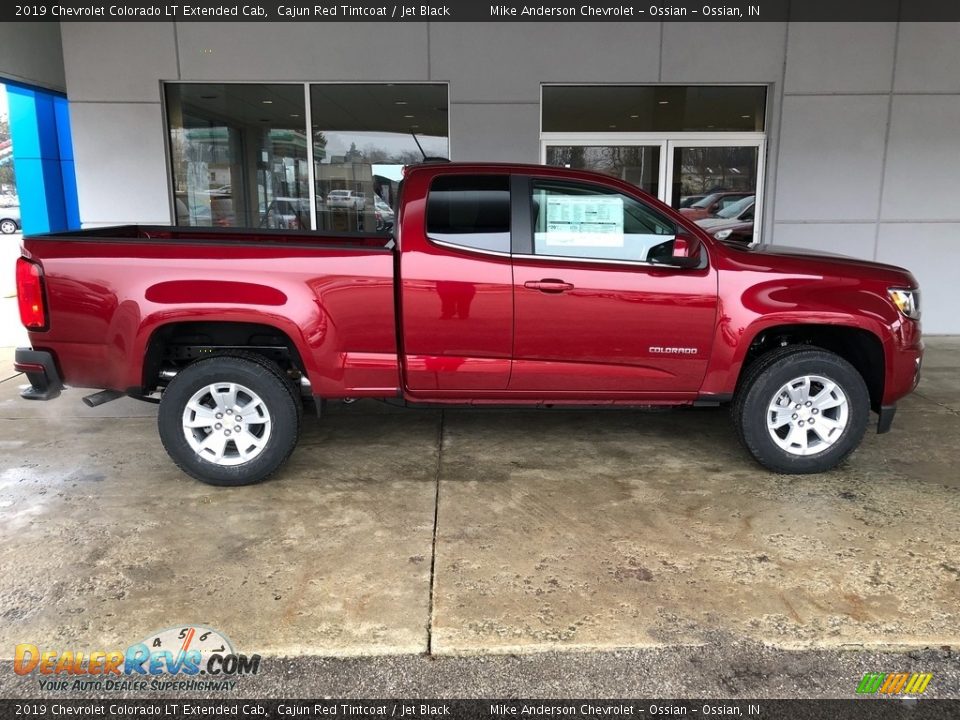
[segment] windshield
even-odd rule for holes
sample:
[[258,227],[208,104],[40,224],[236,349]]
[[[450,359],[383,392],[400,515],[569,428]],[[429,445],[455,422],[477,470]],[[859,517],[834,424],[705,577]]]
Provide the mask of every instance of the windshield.
[[736,202],[717,212],[716,216],[720,218],[729,219],[737,217],[745,210],[753,204],[754,200],[754,196],[748,196]]

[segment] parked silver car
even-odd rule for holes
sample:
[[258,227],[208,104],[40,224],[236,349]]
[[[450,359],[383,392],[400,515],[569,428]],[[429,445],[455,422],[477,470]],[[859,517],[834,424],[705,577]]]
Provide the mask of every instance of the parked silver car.
[[0,208],[0,233],[7,234],[13,234],[21,230],[21,215],[19,206]]

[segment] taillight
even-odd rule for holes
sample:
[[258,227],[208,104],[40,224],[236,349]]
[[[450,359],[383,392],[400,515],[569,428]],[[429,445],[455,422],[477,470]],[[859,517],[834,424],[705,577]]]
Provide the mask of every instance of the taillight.
[[45,304],[43,276],[43,272],[40,265],[21,256],[17,261],[16,268],[16,281],[19,309],[22,324],[29,330],[36,331],[42,331],[47,329],[47,316]]

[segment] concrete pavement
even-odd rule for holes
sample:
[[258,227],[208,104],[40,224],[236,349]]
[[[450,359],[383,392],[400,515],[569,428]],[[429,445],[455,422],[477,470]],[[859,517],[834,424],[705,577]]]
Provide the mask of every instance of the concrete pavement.
[[55,403],[27,403],[16,396],[21,376],[0,383],[0,658],[10,658],[14,644],[28,641],[61,648],[125,647],[157,629],[196,621],[224,631],[243,652],[282,656],[450,655],[645,649],[678,652],[685,647],[735,644],[805,651],[864,649],[880,651],[960,645],[960,475],[960,340],[931,338],[921,390],[901,404],[892,434],[868,434],[863,446],[843,467],[822,476],[775,476],[761,469],[738,447],[725,413],[717,410],[508,412],[488,410],[402,410],[371,403],[334,406],[322,421],[306,417],[303,439],[285,471],[264,485],[233,489],[210,488],[179,473],[167,458],[156,434],[154,407],[125,399],[90,410],[80,403],[81,391],[68,391]]

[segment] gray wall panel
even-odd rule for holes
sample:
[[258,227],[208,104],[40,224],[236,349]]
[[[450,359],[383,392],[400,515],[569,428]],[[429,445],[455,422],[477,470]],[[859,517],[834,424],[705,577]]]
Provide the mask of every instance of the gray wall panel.
[[960,220],[960,95],[923,95],[919,96],[894,96],[884,185],[882,219],[947,220]]
[[960,288],[956,281],[956,265],[960,232],[960,224],[921,224],[899,223],[880,225],[877,260],[906,267],[917,277],[922,290],[921,305],[923,329],[928,333],[958,333],[957,309],[960,305]]
[[178,23],[177,28],[182,78],[196,80],[326,80],[349,81],[425,80],[428,76],[427,31],[426,23],[294,23],[240,23]]
[[888,96],[786,96],[783,101],[776,203],[776,220],[875,220],[879,201],[888,100]]
[[63,57],[61,46],[60,24],[52,22],[0,23],[0,78],[13,80],[63,92],[66,88]]
[[890,90],[894,62],[896,23],[794,23],[790,25],[785,83],[785,93],[812,92],[886,92]]
[[81,219],[83,223],[121,223],[134,222],[167,224],[171,222],[168,195],[168,179],[164,150],[164,129],[159,104],[71,103],[71,115]]
[[490,161],[539,163],[539,104],[512,104],[506,105],[453,103],[450,109],[450,122],[452,159],[458,161]]
[[539,102],[540,83],[562,82],[607,83],[640,83],[657,81],[659,61],[659,23],[541,23],[537,24],[457,23],[435,23],[430,28],[430,61],[432,78],[451,81],[451,100],[455,102]]
[[91,23],[65,23],[62,27],[66,75],[70,101],[137,101],[158,102],[160,98],[159,79],[177,79],[177,58],[173,23]]
[[770,82],[779,81],[782,73],[786,28],[786,23],[685,23],[664,23],[661,81],[665,82],[702,83],[706,82],[735,83]]
[[896,92],[941,92],[960,93],[960,22],[947,23],[901,23],[899,35],[895,87]]
[[777,223],[774,229],[774,244],[779,245],[831,252],[867,260],[873,260],[875,251],[876,227],[875,223],[841,223],[837,224],[819,223]]

